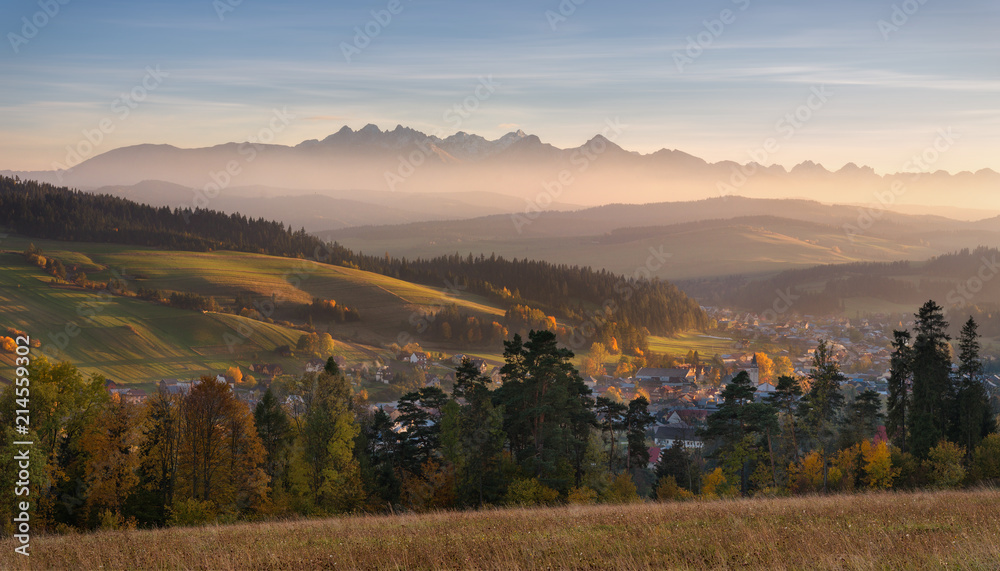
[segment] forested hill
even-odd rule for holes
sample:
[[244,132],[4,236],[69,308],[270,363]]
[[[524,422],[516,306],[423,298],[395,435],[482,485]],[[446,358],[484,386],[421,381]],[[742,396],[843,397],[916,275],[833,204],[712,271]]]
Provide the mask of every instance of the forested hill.
[[[707,318],[699,306],[671,283],[633,279],[590,268],[491,256],[447,256],[417,260],[359,254],[335,244],[329,244],[302,230],[295,231],[279,222],[208,210],[156,208],[109,195],[96,195],[36,182],[0,177],[0,224],[24,236],[59,240],[105,242],[192,251],[231,250],[310,259],[356,268],[426,285],[470,291],[509,303],[528,304],[574,321],[590,321],[600,329],[606,320],[631,328],[645,328],[655,334],[669,334],[706,325]],[[605,308],[601,316],[593,316],[596,308]]]

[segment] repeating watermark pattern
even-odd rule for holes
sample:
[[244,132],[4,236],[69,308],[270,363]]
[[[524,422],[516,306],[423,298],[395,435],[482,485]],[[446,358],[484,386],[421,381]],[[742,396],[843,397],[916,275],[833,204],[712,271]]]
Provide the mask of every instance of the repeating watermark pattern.
[[760,317],[766,321],[776,322],[780,316],[788,312],[796,300],[802,296],[792,294],[789,287],[783,291],[779,289],[775,289],[776,297],[771,306],[760,314]]
[[182,204],[178,207],[181,211],[186,223],[190,223],[190,217],[193,210],[206,208],[212,200],[219,196],[220,192],[229,187],[233,180],[242,173],[245,165],[252,162],[257,158],[258,154],[266,149],[265,145],[274,141],[276,135],[284,131],[296,116],[288,112],[287,107],[280,109],[272,109],[272,115],[265,126],[247,140],[237,147],[237,152],[243,162],[233,159],[228,161],[221,169],[210,171],[207,175],[209,180],[199,189],[192,189],[193,195],[191,201]]
[[16,463],[17,478],[13,485],[16,504],[14,512],[15,539],[18,544],[15,548],[16,553],[26,556],[30,555],[31,526],[30,521],[30,501],[32,484],[31,477],[31,450],[34,442],[24,439],[30,433],[30,379],[29,374],[31,341],[28,335],[20,335],[16,337],[15,362],[15,404],[14,429],[16,434],[20,439],[12,442],[14,451],[13,459]]
[[[389,190],[395,192],[397,185],[404,182],[416,172],[434,153],[433,143],[434,139],[442,139],[446,134],[442,127],[425,139],[416,143],[417,148],[406,155],[398,154],[398,163],[395,171],[385,170],[383,175]],[[471,94],[465,97],[459,102],[446,109],[442,114],[442,118],[451,128],[458,130],[467,118],[472,116],[480,107],[482,103],[490,99],[501,84],[494,79],[492,75],[478,77],[478,83]]]
[[161,70],[160,64],[154,66],[146,66],[144,75],[140,81],[128,91],[121,94],[110,102],[111,114],[101,118],[94,128],[81,130],[83,137],[74,145],[67,145],[65,163],[53,162],[51,167],[57,171],[57,177],[61,183],[63,176],[73,168],[92,156],[104,141],[107,136],[114,132],[117,127],[118,122],[125,121],[138,106],[147,99],[150,93],[157,89],[170,74]]
[[744,165],[733,166],[728,179],[717,181],[716,186],[720,196],[725,198],[736,193],[741,188],[758,172],[761,167],[771,161],[772,157],[782,149],[783,144],[789,141],[806,126],[829,101],[833,94],[825,84],[811,87],[803,103],[783,115],[775,122],[775,134],[767,137],[758,145],[746,150],[751,161]]
[[8,39],[15,54],[20,53],[20,49],[28,43],[57,16],[61,13],[62,7],[68,4],[71,0],[39,0],[37,3],[39,10],[33,13],[30,17],[26,16],[22,17],[20,21],[21,26],[18,32],[8,32]]
[[[843,228],[846,235],[851,242],[872,228],[875,222],[881,219],[892,207],[895,203],[897,198],[905,194],[909,188],[906,183],[897,179],[891,183],[888,190],[873,192],[875,200],[866,207],[858,208],[858,216],[855,223],[844,223]],[[942,155],[952,148],[961,135],[954,132],[951,126],[946,129],[938,129],[933,143],[924,148],[921,152],[913,155],[902,165],[902,172],[907,173],[912,173],[909,178],[911,183],[916,181],[924,174],[930,172],[931,166],[939,160]]]
[[[570,186],[576,181],[575,171],[568,168],[560,170],[554,180],[542,182],[542,190],[534,198],[526,199],[526,205],[523,212],[515,212],[510,215],[513,224],[518,234],[522,233],[524,227],[532,223]],[[601,137],[596,137],[587,144],[573,152],[570,156],[569,161],[575,168],[576,175],[584,173],[608,148],[607,142],[613,142],[630,126],[621,122],[619,117],[612,119],[606,119],[604,127],[601,132]]]
[[339,46],[346,62],[351,65],[353,57],[361,54],[363,50],[369,46],[373,40],[379,36],[392,22],[394,17],[398,15],[405,9],[401,0],[389,0],[384,9],[370,11],[371,19],[361,26],[355,26],[354,30],[355,34],[350,43],[343,41]]
[[243,4],[243,0],[213,0],[212,4],[214,11],[215,11],[220,22],[224,22],[226,14],[234,12],[236,8]]
[[[727,27],[735,22],[738,14],[729,8],[721,10],[717,18],[701,21],[704,29],[695,34],[685,37],[686,44],[683,51],[673,51],[672,58],[678,73],[683,73],[686,67],[692,64],[721,37]],[[732,4],[736,5],[740,12],[744,11],[750,6],[750,0],[731,0]]]
[[555,10],[545,10],[545,17],[552,31],[557,31],[557,26],[562,23],[566,22],[568,18],[575,14],[578,7],[585,3],[587,0],[561,0]]
[[897,32],[910,21],[910,17],[916,14],[922,6],[926,4],[928,0],[905,0],[900,4],[892,4],[891,9],[891,13],[888,19],[879,19],[876,24],[884,40],[888,42],[890,34]]
[[1000,273],[1000,267],[994,254],[992,259],[988,259],[984,254],[980,259],[981,263],[976,273],[967,279],[959,282],[956,287],[949,291],[946,297],[945,315],[952,309],[961,310],[971,305],[974,297],[982,290],[984,286]]

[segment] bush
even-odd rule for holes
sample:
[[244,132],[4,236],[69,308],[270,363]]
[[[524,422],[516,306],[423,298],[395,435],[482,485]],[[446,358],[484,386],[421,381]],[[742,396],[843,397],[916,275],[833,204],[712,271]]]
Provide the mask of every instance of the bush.
[[198,526],[207,524],[215,519],[215,507],[212,501],[200,501],[193,498],[178,501],[169,509],[170,513],[167,522],[168,526]]
[[586,486],[584,486],[579,488],[575,487],[571,489],[568,495],[568,503],[576,505],[588,505],[596,503],[598,495],[596,491]]
[[962,463],[964,453],[963,449],[956,444],[942,439],[938,445],[931,449],[924,463],[927,469],[929,482],[934,487],[945,489],[958,487],[966,475]]
[[609,503],[618,504],[639,502],[640,499],[637,493],[637,489],[630,475],[625,472],[614,477],[610,484],[603,492],[600,498],[603,503]]
[[558,492],[555,490],[541,484],[537,478],[519,479],[511,483],[504,498],[504,504],[516,506],[526,506],[547,505],[555,503],[558,498]]
[[660,479],[656,488],[656,499],[660,501],[672,501],[692,499],[695,495],[690,491],[680,487],[677,483],[675,477],[671,475]]
[[976,480],[996,480],[1000,479],[1000,434],[992,434],[984,438],[974,451],[972,465],[972,477]]

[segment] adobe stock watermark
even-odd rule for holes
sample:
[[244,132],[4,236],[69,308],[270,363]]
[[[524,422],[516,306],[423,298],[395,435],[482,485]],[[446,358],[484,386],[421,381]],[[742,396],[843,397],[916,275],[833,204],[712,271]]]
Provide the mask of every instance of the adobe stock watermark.
[[[644,264],[639,266],[629,275],[623,276],[624,280],[613,288],[616,294],[621,295],[621,302],[628,302],[641,285],[650,283],[655,273],[662,269],[673,254],[664,252],[664,246],[648,248],[649,255],[646,259]],[[585,347],[587,340],[596,335],[603,326],[610,322],[614,315],[622,308],[614,298],[607,298],[598,309],[585,311],[585,321],[578,327],[574,327],[567,344],[572,348],[578,351]]]
[[562,23],[566,22],[568,18],[575,14],[578,7],[585,3],[587,0],[561,0],[555,10],[545,10],[545,17],[552,31],[557,31],[557,26]]
[[128,91],[121,94],[110,102],[111,114],[100,119],[94,128],[81,130],[83,137],[76,145],[67,145],[65,163],[53,162],[51,167],[57,171],[57,177],[61,183],[63,176],[73,168],[92,156],[104,141],[106,137],[115,131],[119,122],[125,121],[136,108],[149,97],[150,93],[156,90],[170,74],[161,70],[160,65],[156,63],[155,67],[146,66],[144,75],[140,81]]
[[40,9],[29,16],[23,16],[20,22],[21,26],[19,30],[20,34],[13,32],[8,32],[7,37],[15,54],[19,53],[21,48],[28,43],[57,16],[61,13],[61,7],[67,5],[71,0],[38,0],[37,5]]
[[764,164],[771,161],[772,156],[780,151],[783,144],[789,141],[806,126],[829,101],[832,95],[826,85],[812,86],[803,103],[783,115],[775,122],[775,134],[767,137],[757,146],[746,149],[751,162],[744,165],[733,166],[728,179],[717,181],[716,187],[723,199],[734,194],[748,182]]
[[775,290],[776,296],[770,308],[763,311],[759,316],[766,321],[772,322],[776,322],[780,316],[788,312],[792,307],[795,301],[802,296],[792,294],[789,287],[784,291],[777,289]]
[[[478,83],[470,94],[448,108],[442,113],[442,118],[451,128],[458,130],[467,118],[472,116],[480,108],[481,104],[489,100],[501,84],[494,79],[492,75],[478,77]],[[417,168],[423,165],[434,153],[432,146],[432,138],[442,139],[444,135],[444,129],[437,129],[432,135],[422,141],[416,142],[417,148],[406,155],[399,155],[396,171],[384,171],[383,176],[390,191],[396,191],[397,185],[404,182],[416,172]]]
[[[721,37],[727,27],[735,22],[738,14],[729,8],[721,10],[717,18],[702,21],[703,30],[694,35],[690,35],[685,38],[687,42],[683,51],[673,51],[672,58],[678,73],[683,73],[686,66],[692,64]],[[736,5],[740,12],[744,11],[750,6],[750,0],[731,0],[732,4]]]
[[897,32],[909,22],[911,16],[915,15],[928,0],[905,0],[899,4],[892,4],[891,9],[891,13],[888,19],[879,19],[876,24],[884,40],[888,42],[891,33]]
[[984,255],[980,257],[981,264],[975,274],[967,279],[958,283],[955,288],[951,289],[946,296],[945,316],[950,308],[961,310],[971,305],[974,297],[982,291],[983,287],[1000,273],[1000,267],[994,254],[991,260]]
[[354,26],[355,33],[351,43],[344,41],[339,46],[346,62],[351,65],[353,57],[361,54],[371,43],[377,37],[392,23],[394,17],[400,14],[405,8],[400,0],[389,0],[384,9],[370,11],[371,19],[361,26]]
[[242,4],[244,0],[213,0],[212,5],[220,22],[224,22],[226,14],[233,12]]
[[[560,171],[554,180],[541,182],[543,190],[532,199],[526,199],[526,207],[522,213],[515,212],[511,214],[511,219],[516,231],[520,234],[524,227],[536,220],[564,191],[577,180],[573,170],[566,168]],[[607,149],[607,142],[614,142],[630,125],[621,123],[619,117],[606,119],[604,127],[600,133],[601,137],[595,137],[586,145],[574,151],[570,156],[569,163],[574,166],[576,175],[584,173]]]
[[190,202],[182,204],[178,207],[185,219],[185,223],[190,223],[190,217],[193,210],[206,208],[212,199],[218,197],[221,191],[229,187],[233,180],[243,172],[244,165],[253,162],[261,152],[267,149],[263,146],[273,142],[278,134],[284,131],[297,116],[288,112],[287,107],[280,109],[272,109],[272,114],[265,127],[260,129],[237,147],[237,152],[241,160],[230,159],[220,170],[208,172],[209,182],[205,183],[201,189],[193,189],[193,196]]
[[[907,184],[897,179],[892,182],[888,190],[874,192],[875,201],[871,202],[868,207],[860,207],[855,223],[844,223],[843,229],[847,237],[851,242],[872,228],[876,221],[880,220],[893,206],[898,198],[906,193],[908,189]],[[952,126],[945,129],[938,129],[934,141],[920,152],[911,156],[902,166],[903,173],[911,173],[910,182],[915,182],[924,174],[928,173],[933,165],[939,160],[941,156],[950,150],[961,136],[953,131]]]

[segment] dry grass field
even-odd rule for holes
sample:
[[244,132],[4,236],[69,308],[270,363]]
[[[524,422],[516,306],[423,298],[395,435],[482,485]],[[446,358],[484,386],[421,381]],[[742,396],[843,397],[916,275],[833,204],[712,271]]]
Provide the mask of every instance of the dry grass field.
[[708,502],[586,506],[393,516],[366,516],[270,523],[36,537],[32,542],[30,559],[13,553],[14,541],[5,539],[0,559],[0,569],[202,569],[235,570],[268,569],[540,569],[1000,569],[1000,491],[980,491],[727,500]]

